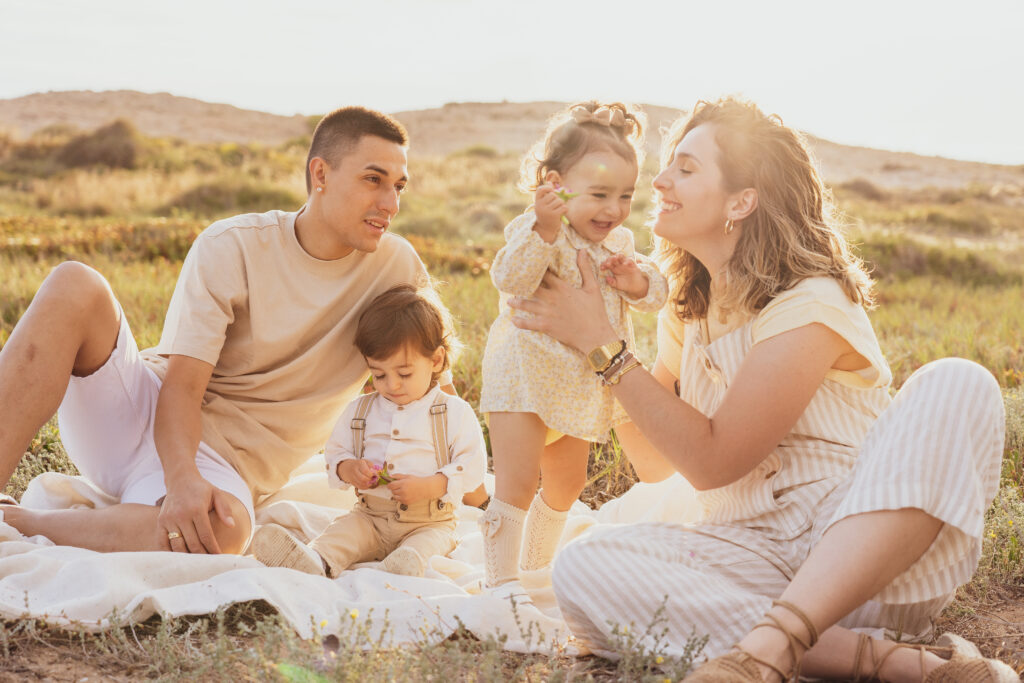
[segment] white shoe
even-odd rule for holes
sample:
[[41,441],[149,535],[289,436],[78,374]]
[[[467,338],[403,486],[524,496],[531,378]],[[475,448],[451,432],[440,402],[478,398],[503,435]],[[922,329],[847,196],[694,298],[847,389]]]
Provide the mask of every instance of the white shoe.
[[394,574],[420,577],[424,576],[426,563],[421,556],[415,549],[406,547],[399,547],[385,557],[381,564],[380,569]]
[[519,580],[512,580],[494,587],[484,587],[481,592],[485,594],[503,601],[509,601],[515,606],[529,605],[533,604],[531,597]]
[[265,565],[272,567],[284,567],[298,570],[313,575],[326,576],[325,564],[321,556],[309,546],[301,542],[283,527],[275,524],[268,524],[257,527],[252,540],[252,548],[254,556]]

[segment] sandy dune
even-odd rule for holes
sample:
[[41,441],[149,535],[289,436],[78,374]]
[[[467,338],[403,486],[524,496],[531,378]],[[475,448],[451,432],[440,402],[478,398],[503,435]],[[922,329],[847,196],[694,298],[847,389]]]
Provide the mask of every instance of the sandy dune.
[[[0,127],[23,137],[52,124],[69,124],[87,131],[117,118],[128,118],[144,133],[151,136],[170,136],[198,142],[236,141],[275,144],[309,133],[308,117],[298,115],[286,117],[162,93],[150,94],[131,91],[38,93],[14,99],[0,100]],[[956,187],[974,184],[997,187],[1011,195],[1024,195],[1024,166],[1005,166],[955,160],[841,145],[817,138],[809,138],[825,178],[835,184],[859,177],[883,187]],[[444,155],[475,144],[487,145],[503,152],[522,153],[538,137],[547,118],[564,105],[556,102],[506,103],[451,103],[439,108],[395,113],[411,132],[413,155]],[[677,110],[645,104],[648,119],[648,154],[657,155],[659,132],[681,113]]]

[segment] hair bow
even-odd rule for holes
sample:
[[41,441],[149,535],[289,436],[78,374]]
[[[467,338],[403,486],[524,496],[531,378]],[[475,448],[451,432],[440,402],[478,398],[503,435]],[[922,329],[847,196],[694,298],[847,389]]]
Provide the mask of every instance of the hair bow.
[[591,123],[618,128],[624,127],[625,123],[625,118],[623,112],[617,109],[601,108],[594,113],[583,107],[576,107],[571,113],[575,121],[579,124]]

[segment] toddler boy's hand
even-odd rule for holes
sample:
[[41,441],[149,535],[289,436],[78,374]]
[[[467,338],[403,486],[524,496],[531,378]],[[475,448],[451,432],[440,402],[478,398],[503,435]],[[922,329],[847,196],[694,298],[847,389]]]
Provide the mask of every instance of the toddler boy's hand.
[[361,459],[348,459],[340,462],[336,467],[337,474],[341,480],[353,486],[358,489],[367,489],[371,488],[375,485],[377,478],[377,473],[368,461]]
[[447,477],[441,473],[425,477],[420,477],[395,473],[391,475],[393,480],[387,486],[394,499],[401,503],[410,504],[443,496],[447,490]]
[[634,260],[621,254],[615,254],[604,261],[601,265],[601,270],[606,271],[605,280],[612,287],[621,291],[632,299],[642,299],[647,295],[649,287],[648,277],[642,272]]
[[567,203],[561,196],[567,196],[565,192],[556,188],[550,184],[544,184],[537,188],[535,195],[534,208],[537,218],[534,229],[547,243],[553,243],[557,237],[561,224],[565,219],[568,210]]

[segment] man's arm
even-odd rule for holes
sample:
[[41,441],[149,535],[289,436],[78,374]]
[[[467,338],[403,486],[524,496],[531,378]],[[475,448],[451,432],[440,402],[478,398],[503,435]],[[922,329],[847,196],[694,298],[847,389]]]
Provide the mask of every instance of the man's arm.
[[[210,523],[209,512],[215,510],[225,526],[234,527],[226,494],[202,478],[196,465],[195,457],[201,437],[201,412],[202,400],[213,371],[213,364],[186,356],[171,355],[157,403],[154,430],[155,445],[164,471],[167,492],[158,517],[158,533],[168,549],[181,552],[204,553],[220,553],[220,548]],[[179,533],[181,538],[167,539],[167,534]]]

